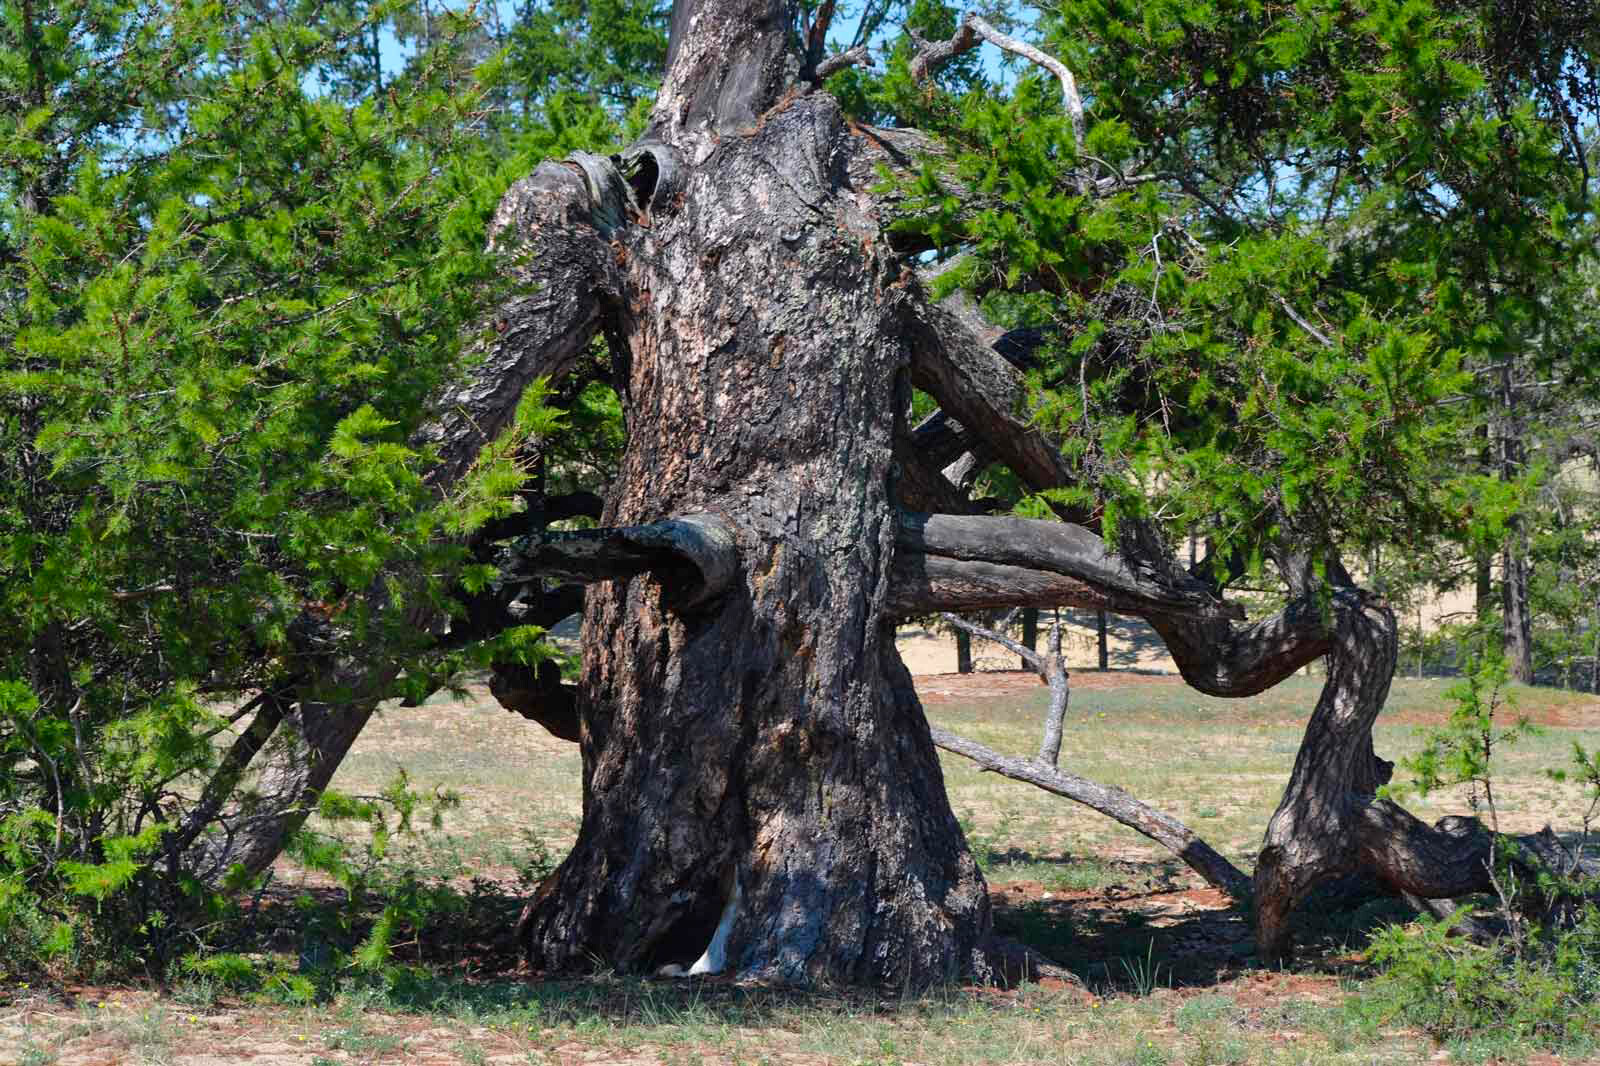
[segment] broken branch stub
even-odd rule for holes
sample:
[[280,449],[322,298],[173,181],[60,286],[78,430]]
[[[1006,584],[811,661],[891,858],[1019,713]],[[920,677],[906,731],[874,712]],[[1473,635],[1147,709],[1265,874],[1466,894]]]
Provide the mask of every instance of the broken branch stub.
[[708,514],[692,514],[643,525],[560,532],[546,531],[514,542],[512,576],[553,576],[583,583],[627,577],[650,570],[662,576],[670,603],[681,610],[711,602],[731,585],[739,567],[739,550],[732,530],[719,516]]

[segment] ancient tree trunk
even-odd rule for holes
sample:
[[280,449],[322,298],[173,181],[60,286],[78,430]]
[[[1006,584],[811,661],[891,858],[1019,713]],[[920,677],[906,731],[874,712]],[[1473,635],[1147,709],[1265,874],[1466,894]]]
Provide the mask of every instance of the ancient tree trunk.
[[869,205],[843,168],[849,129],[831,97],[784,92],[784,11],[779,5],[708,3],[679,3],[673,22],[672,66],[656,112],[657,160],[681,160],[672,190],[641,181],[641,223],[617,234],[612,247],[626,279],[611,314],[629,355],[623,390],[630,442],[605,512],[609,527],[695,512],[718,515],[737,542],[738,574],[723,595],[692,605],[674,597],[675,580],[659,572],[593,585],[586,602],[580,711],[585,813],[575,848],[530,904],[521,927],[532,962],[545,969],[584,967],[596,959],[635,972],[676,965],[791,981],[928,981],[973,972],[990,929],[986,890],[949,807],[927,725],[895,647],[886,603],[898,523],[890,499],[896,418],[908,404],[899,327],[909,293]]

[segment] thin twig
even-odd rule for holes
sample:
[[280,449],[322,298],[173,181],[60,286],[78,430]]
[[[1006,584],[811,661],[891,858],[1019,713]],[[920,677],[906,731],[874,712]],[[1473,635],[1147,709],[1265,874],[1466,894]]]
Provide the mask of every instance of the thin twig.
[[1337,346],[1332,340],[1299,314],[1287,300],[1280,294],[1274,293],[1275,300],[1289,317],[1323,347],[1331,349]]
[[941,616],[945,621],[982,639],[999,644],[1018,655],[1033,669],[1037,672],[1042,668],[1037,653],[1000,632],[971,622],[955,614],[942,611]]

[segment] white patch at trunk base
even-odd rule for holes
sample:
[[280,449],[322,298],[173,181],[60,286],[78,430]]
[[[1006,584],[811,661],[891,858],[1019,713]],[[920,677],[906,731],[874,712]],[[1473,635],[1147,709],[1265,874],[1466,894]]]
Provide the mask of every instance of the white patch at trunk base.
[[713,936],[704,953],[688,970],[688,975],[715,975],[721,973],[726,966],[727,943],[736,918],[738,907],[742,900],[742,890],[736,873],[732,879],[732,885],[722,914]]

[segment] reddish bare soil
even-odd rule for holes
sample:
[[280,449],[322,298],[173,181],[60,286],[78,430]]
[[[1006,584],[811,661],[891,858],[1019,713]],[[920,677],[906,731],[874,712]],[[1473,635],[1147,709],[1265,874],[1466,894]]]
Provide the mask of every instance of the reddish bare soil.
[[[987,699],[1022,694],[1032,694],[1044,688],[1044,683],[1037,674],[1027,671],[985,671],[966,674],[954,673],[916,675],[914,679],[917,692],[924,705]],[[1140,686],[1165,687],[1181,687],[1184,682],[1176,675],[1148,674],[1112,671],[1085,670],[1071,672],[1070,683],[1074,693]]]

